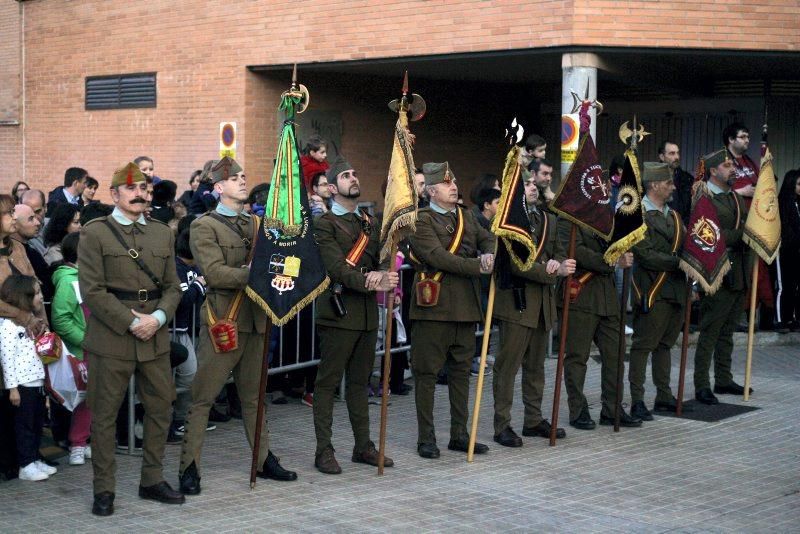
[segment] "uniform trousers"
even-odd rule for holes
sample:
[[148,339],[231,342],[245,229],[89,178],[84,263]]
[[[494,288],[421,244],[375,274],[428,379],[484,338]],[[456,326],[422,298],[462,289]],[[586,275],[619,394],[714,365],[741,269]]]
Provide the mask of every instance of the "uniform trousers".
[[149,361],[123,360],[91,353],[87,391],[87,402],[92,414],[92,463],[94,474],[94,493],[115,492],[115,473],[116,469],[115,450],[115,435],[117,414],[126,393],[130,377],[135,374],[136,390],[145,410],[143,425],[143,456],[141,474],[141,485],[147,487],[163,481],[162,464],[175,393],[170,364],[170,359],[168,351]]
[[447,364],[451,420],[450,429],[451,440],[461,440],[469,438],[467,430],[470,368],[475,346],[475,322],[454,322],[415,320],[412,327],[411,363],[415,381],[415,396],[418,424],[418,444],[436,444],[436,438],[433,418],[434,392],[438,372]]
[[602,363],[601,372],[601,389],[602,415],[613,417],[616,400],[616,385],[618,354],[619,328],[619,315],[602,316],[578,310],[570,309],[566,340],[566,351],[564,363],[564,377],[571,421],[577,419],[584,408],[588,408],[588,403],[583,391],[587,367],[592,341],[597,345],[600,351]]
[[632,402],[643,401],[645,389],[646,373],[648,356],[652,353],[652,378],[657,391],[655,398],[656,402],[669,402],[673,398],[670,387],[671,359],[670,351],[679,336],[683,322],[683,308],[681,304],[658,299],[648,313],[642,313],[638,304],[634,308],[632,345],[630,351],[630,362],[628,376]]
[[365,331],[349,330],[318,325],[317,330],[319,334],[321,357],[314,386],[313,416],[317,443],[316,455],[322,453],[327,447],[331,447],[334,393],[344,374],[345,380],[345,397],[354,438],[354,451],[363,452],[368,448],[370,440],[368,394],[367,388],[375,359],[375,348],[377,340],[377,329]]
[[[181,473],[194,462],[199,474],[201,452],[205,436],[210,409],[232,371],[241,402],[242,418],[248,442],[252,450],[254,443],[262,362],[264,358],[264,334],[253,332],[238,332],[238,346],[236,350],[224,353],[216,353],[209,336],[208,327],[203,326],[200,331],[200,336],[197,354],[198,362],[198,369],[192,384],[192,404],[186,416],[184,437],[179,468]],[[269,448],[269,432],[265,414],[260,436],[258,456],[258,465],[262,466],[267,457]]]
[[733,349],[733,334],[741,316],[746,294],[745,290],[734,291],[722,285],[716,293],[704,296],[700,303],[700,331],[695,353],[694,374],[694,384],[696,392],[704,388],[710,388],[710,367],[713,356],[714,363],[715,385],[720,386],[727,386],[734,380],[731,371],[731,357]]
[[533,328],[506,321],[499,321],[500,337],[500,347],[495,360],[493,372],[494,420],[494,431],[496,436],[511,424],[511,409],[513,401],[515,379],[518,371],[522,368],[521,386],[524,409],[523,428],[534,427],[543,421],[541,409],[544,386],[544,365],[547,340],[550,332],[545,329],[544,322],[540,314],[539,328]]

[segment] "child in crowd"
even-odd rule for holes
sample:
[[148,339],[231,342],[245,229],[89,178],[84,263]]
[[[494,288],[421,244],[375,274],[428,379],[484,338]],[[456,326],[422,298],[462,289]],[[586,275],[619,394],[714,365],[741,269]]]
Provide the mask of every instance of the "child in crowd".
[[[0,360],[3,372],[5,386],[9,391],[10,402],[14,407],[14,425],[16,438],[18,461],[20,467],[19,476],[20,480],[35,481],[44,480],[57,472],[56,468],[50,467],[38,459],[45,412],[45,398],[44,387],[45,371],[44,366],[36,351],[34,341],[28,335],[25,327],[16,323],[13,319],[3,318],[0,322]],[[0,299],[4,302],[26,312],[40,315],[43,308],[43,300],[36,277],[19,274],[11,274],[0,287]]]
[[313,135],[308,140],[303,151],[304,155],[300,159],[301,166],[303,173],[305,187],[307,191],[311,192],[311,181],[313,177],[320,173],[324,173],[329,167],[327,160],[327,143],[320,135]]
[[[61,247],[64,263],[56,269],[52,276],[55,290],[51,308],[51,316],[53,329],[62,339],[68,351],[80,361],[84,361],[84,354],[81,345],[85,334],[88,309],[83,305],[78,285],[78,246],[80,235],[77,231],[69,234],[63,239]],[[91,458],[91,447],[87,444],[90,435],[91,413],[86,403],[82,402],[73,410],[69,432],[70,455],[69,465],[83,465],[86,458]]]

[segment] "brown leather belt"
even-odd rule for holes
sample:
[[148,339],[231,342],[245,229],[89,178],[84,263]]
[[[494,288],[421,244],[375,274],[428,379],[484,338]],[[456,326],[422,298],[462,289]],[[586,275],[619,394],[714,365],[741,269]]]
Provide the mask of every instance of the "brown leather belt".
[[133,301],[146,302],[150,300],[155,300],[160,299],[162,295],[161,291],[157,289],[151,290],[142,289],[135,291],[120,290],[112,288],[107,288],[107,292],[115,296],[120,300],[127,301]]

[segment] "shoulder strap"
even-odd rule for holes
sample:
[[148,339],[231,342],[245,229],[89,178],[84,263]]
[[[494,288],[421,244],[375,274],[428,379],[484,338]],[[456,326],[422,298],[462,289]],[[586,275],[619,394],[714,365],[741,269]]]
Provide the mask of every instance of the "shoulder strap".
[[214,211],[208,213],[208,217],[209,216],[222,223],[230,229],[235,232],[238,237],[240,238],[247,248],[251,247],[252,243],[251,239],[244,235],[240,228],[236,225],[232,223],[226,218]]
[[140,257],[138,251],[132,248],[130,248],[122,236],[109,220],[106,219],[104,222],[118,241],[127,252],[128,254],[137,265],[151,280],[160,291],[162,288],[162,282],[143,261]]

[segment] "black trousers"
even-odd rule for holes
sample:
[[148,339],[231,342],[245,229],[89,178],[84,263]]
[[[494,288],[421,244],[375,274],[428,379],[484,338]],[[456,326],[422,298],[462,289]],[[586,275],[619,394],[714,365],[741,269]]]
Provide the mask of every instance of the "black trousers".
[[800,276],[800,255],[787,250],[782,250],[778,259],[779,277],[776,297],[777,313],[777,320],[782,323],[788,323],[794,320],[800,320]]
[[14,409],[9,400],[9,395],[8,390],[0,390],[0,477],[15,478],[18,467],[16,449],[16,441],[14,427]]
[[45,410],[45,396],[43,387],[32,387],[18,386],[20,397],[20,405],[14,409],[14,425],[17,448],[17,461],[22,468],[39,459],[39,453]]

